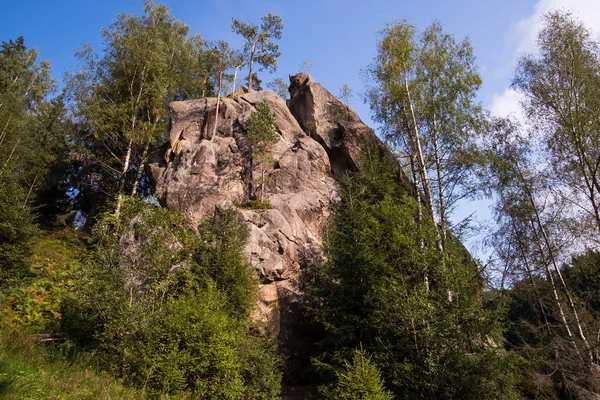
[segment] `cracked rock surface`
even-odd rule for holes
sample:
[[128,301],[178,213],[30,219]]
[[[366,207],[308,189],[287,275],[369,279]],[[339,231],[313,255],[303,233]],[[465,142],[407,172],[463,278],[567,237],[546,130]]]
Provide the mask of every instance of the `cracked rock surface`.
[[[298,283],[302,275],[302,253],[322,250],[324,227],[339,200],[339,183],[349,171],[360,167],[360,148],[368,142],[381,152],[386,151],[382,143],[348,106],[336,98],[306,73],[290,76],[290,98],[287,105],[278,95],[268,91],[255,92],[220,100],[215,133],[216,97],[170,103],[171,121],[170,140],[164,151],[149,167],[162,206],[183,211],[194,227],[213,213],[216,207],[235,208],[238,218],[248,229],[248,238],[245,250],[249,262],[261,276],[260,299],[254,318],[265,323],[265,333],[278,337],[281,349],[290,359],[285,369],[293,370],[293,358],[300,353],[302,344],[301,322],[295,315],[304,299]],[[266,100],[275,117],[275,124],[279,139],[270,149],[262,162],[249,163],[246,139],[249,116],[255,111],[254,104]],[[266,210],[245,209],[239,206],[249,197],[250,165],[254,179],[261,182],[254,185],[253,194],[268,200],[274,207]]]

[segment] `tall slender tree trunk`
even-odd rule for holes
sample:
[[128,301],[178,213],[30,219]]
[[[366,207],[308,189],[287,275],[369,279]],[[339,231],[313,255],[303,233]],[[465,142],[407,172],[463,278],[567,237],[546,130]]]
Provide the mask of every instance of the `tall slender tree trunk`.
[[[541,220],[541,216],[533,198],[533,196],[529,188],[525,182],[524,176],[517,164],[516,167],[519,173],[521,180],[525,183],[524,187],[530,204],[534,213],[535,221],[544,241],[552,265],[560,281],[575,319],[579,335],[585,346],[589,361],[590,368],[594,361],[593,352],[584,333],[577,309],[569,289],[565,282],[557,262],[549,237]],[[541,249],[539,250],[543,253]]]
[[218,87],[217,100],[215,118],[214,126],[212,135],[211,140],[212,143],[217,133],[217,130],[219,111],[220,95],[222,83],[223,70],[219,71]]
[[21,137],[19,137],[16,142],[11,151],[3,166],[2,170],[0,170],[0,174],[1,176],[8,165],[14,154],[17,148],[20,143],[21,139]]
[[8,135],[6,131],[7,131],[8,126],[12,118],[10,115],[1,133],[0,134],[0,146],[1,146],[6,136]]
[[251,49],[251,53],[249,66],[248,85],[248,91],[251,92],[253,91],[252,85],[252,81],[253,65],[255,53],[255,47],[256,43],[252,41]]
[[29,188],[26,198],[24,201],[23,206],[24,207],[26,206],[29,200],[30,196],[32,192],[38,177],[38,174],[36,174],[32,183]]
[[560,317],[564,327],[571,342],[578,356],[581,360],[583,362],[579,349],[576,343],[565,314],[564,312],[564,308],[560,299],[554,278],[554,277],[549,267],[549,265],[544,254],[543,247],[541,244],[535,228],[535,224],[533,220],[530,220],[530,222],[535,239],[534,241],[540,253],[541,260],[546,272],[547,277],[551,285],[554,299],[558,308]]
[[405,76],[404,81],[405,88],[407,95],[413,126],[413,141],[417,164],[421,178],[421,182],[426,200],[438,237],[438,249],[442,252],[440,233],[435,220],[435,211],[433,207],[432,195],[431,191],[421,144],[417,121],[412,100],[411,92],[408,84],[408,80]]
[[549,337],[552,337],[552,333],[545,308],[541,299],[541,296],[533,275],[531,268],[529,264],[524,250],[521,245],[519,236],[515,227],[514,222],[512,222],[512,226],[513,232],[517,241],[519,241],[518,245],[519,252],[526,268],[526,271],[532,285],[537,302],[540,308]]
[[132,197],[136,195],[143,172],[144,165],[146,161],[147,155],[149,150],[149,146],[150,145],[146,144],[143,151],[136,173],[136,175],[135,179],[133,183],[133,186],[131,194]]
[[124,187],[126,178],[126,173],[128,172],[130,163],[133,144],[133,142],[130,138],[128,145],[126,154],[121,174],[119,181],[118,193],[117,198],[117,203],[115,209],[115,215],[118,219],[122,207]]
[[440,246],[443,250],[445,247],[447,232],[447,227],[445,203],[443,188],[443,173],[441,163],[441,159],[439,147],[437,123],[437,117],[434,112],[433,119],[434,128],[433,135],[433,140],[435,155],[436,170],[438,187],[438,192],[440,227],[441,232],[440,237],[441,242]]

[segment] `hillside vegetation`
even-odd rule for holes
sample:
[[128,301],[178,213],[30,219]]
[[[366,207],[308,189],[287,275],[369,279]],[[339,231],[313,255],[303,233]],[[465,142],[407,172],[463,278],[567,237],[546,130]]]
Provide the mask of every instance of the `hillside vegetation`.
[[[279,279],[266,277],[250,264],[247,225],[240,224],[239,213],[269,215],[278,205],[269,199],[266,165],[282,168],[270,155],[280,138],[275,122],[277,115],[267,101],[247,105],[240,148],[234,150],[243,161],[243,198],[209,208],[200,224],[184,211],[160,207],[147,166],[151,159],[168,160],[178,149],[165,153],[172,101],[214,98],[214,131],[201,140],[219,141],[219,108],[236,96],[237,67],[244,65],[248,72],[239,93],[262,90],[257,70],[276,70],[284,24],[280,17],[269,13],[257,25],[233,18],[231,28],[246,44],[239,52],[224,41],[209,42],[171,15],[168,7],[147,0],[140,15],[119,14],[102,32],[103,49],[85,46],[75,54],[79,63],[60,85],[51,78],[50,67],[23,38],[4,38],[0,53],[0,397],[11,399],[278,399],[283,389],[317,399],[588,399],[600,396],[600,255],[598,244],[600,221],[600,43],[591,30],[564,10],[545,15],[536,53],[520,58],[512,86],[525,94],[526,129],[510,119],[495,118],[476,100],[481,81],[472,44],[446,33],[438,21],[421,31],[404,19],[381,29],[374,59],[366,68],[366,97],[384,145],[361,144],[360,162],[336,176],[336,194],[323,227],[324,248],[303,247],[297,285],[293,292],[304,352],[283,348],[267,322],[256,317],[262,287]],[[484,242],[491,260],[474,260],[461,242],[474,228],[470,220],[454,221],[457,205],[485,197],[492,199],[494,220]],[[280,78],[266,85],[284,98],[291,94]],[[351,91],[346,84],[341,93],[348,116]],[[302,127],[312,141],[319,121]],[[292,153],[304,145],[299,141],[284,145]],[[229,160],[215,160],[216,168],[226,168]]]

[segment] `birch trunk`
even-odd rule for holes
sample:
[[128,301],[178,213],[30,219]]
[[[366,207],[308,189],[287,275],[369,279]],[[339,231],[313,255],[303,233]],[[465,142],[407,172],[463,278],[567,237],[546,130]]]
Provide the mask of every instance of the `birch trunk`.
[[141,178],[144,164],[145,164],[149,147],[148,143],[146,144],[143,151],[138,167],[136,172],[136,176],[134,181],[132,190],[131,195],[132,197],[136,195]]
[[217,128],[219,111],[220,95],[221,90],[222,82],[223,71],[221,70],[219,73],[218,87],[217,100],[216,110],[215,119],[212,137],[211,138],[211,142],[213,142],[215,137],[217,133]]
[[131,138],[129,141],[125,159],[124,160],[123,169],[122,169],[120,178],[117,199],[117,203],[115,209],[115,214],[118,219],[122,205],[123,199],[123,194],[125,182],[126,175],[127,171],[128,173],[131,156],[133,144]]

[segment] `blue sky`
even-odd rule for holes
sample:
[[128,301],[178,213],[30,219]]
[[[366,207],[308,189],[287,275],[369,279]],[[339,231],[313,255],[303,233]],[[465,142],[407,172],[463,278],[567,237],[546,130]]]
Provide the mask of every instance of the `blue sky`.
[[[591,28],[600,31],[600,0],[313,0],[298,1],[284,0],[163,0],[169,5],[174,16],[190,26],[190,33],[198,33],[210,40],[225,39],[235,48],[243,47],[243,41],[230,31],[231,17],[259,24],[261,16],[270,12],[281,16],[285,26],[280,46],[279,70],[274,74],[258,73],[265,83],[279,76],[287,81],[287,75],[299,72],[303,61],[308,58],[314,64],[311,73],[314,78],[336,95],[344,83],[348,83],[355,95],[349,102],[365,122],[372,125],[369,108],[362,102],[363,82],[359,71],[370,63],[375,53],[377,32],[392,20],[404,18],[421,29],[438,19],[447,31],[459,39],[469,37],[473,45],[483,82],[478,99],[498,115],[518,114],[518,95],[508,87],[519,53],[535,51],[535,35],[540,26],[540,17],[547,11],[558,8],[571,10]],[[90,42],[95,49],[101,50],[100,29],[109,26],[113,18],[120,13],[142,13],[143,0],[6,0],[1,8],[7,17],[0,26],[0,40],[13,39],[22,35],[28,47],[37,48],[41,58],[51,61],[54,78],[61,82],[63,72],[76,65],[74,53],[84,42]],[[477,209],[480,217],[489,216],[488,204],[478,202],[462,206],[455,217],[456,221]]]
[[[278,76],[285,78],[291,73],[299,72],[303,60],[310,59],[313,63],[312,75],[336,95],[344,82],[348,84],[356,95],[351,102],[365,121],[370,121],[368,107],[363,105],[359,95],[364,90],[359,71],[370,62],[374,55],[377,31],[393,19],[405,18],[419,27],[425,27],[437,18],[442,22],[446,30],[459,38],[469,36],[475,48],[484,82],[480,100],[489,104],[493,95],[506,85],[505,76],[498,71],[512,55],[509,33],[521,19],[533,13],[535,1],[531,0],[376,0],[366,1],[344,0],[307,0],[303,2],[271,0],[166,0],[174,16],[189,25],[191,33],[199,33],[208,39],[225,39],[235,47],[242,47],[242,40],[230,31],[231,17],[258,23],[263,15],[270,12],[281,16],[285,26],[283,38],[280,43],[281,53],[278,70],[273,76],[263,72],[260,77],[267,82]],[[28,46],[37,48],[42,58],[51,61],[55,78],[60,80],[63,72],[75,63],[74,52],[83,42],[90,42],[95,48],[100,49],[100,29],[107,26],[118,13],[140,13],[143,5],[142,0],[104,0],[100,1],[74,0],[15,0],[5,2],[3,8],[6,15],[11,15],[0,26],[0,41],[24,35]]]

